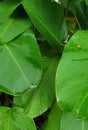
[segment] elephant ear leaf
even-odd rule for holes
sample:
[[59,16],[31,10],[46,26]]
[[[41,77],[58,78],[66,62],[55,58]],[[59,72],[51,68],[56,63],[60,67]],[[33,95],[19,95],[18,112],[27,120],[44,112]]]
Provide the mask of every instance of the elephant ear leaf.
[[15,95],[17,94],[22,93],[26,90],[31,89],[36,87],[40,79],[41,75],[41,58],[38,46],[37,47],[37,43],[33,33],[31,30],[28,30],[20,36],[11,42],[7,44],[4,44],[0,46],[0,67],[0,91],[2,91],[6,93],[9,93]]
[[67,32],[66,25],[64,17],[64,11],[62,7],[63,6],[61,6],[54,2],[51,2],[51,0],[23,0],[23,6],[25,10],[29,16],[35,26],[45,38],[50,44],[51,46],[55,47],[59,47],[60,44],[64,42],[67,36]]
[[57,70],[56,79],[56,90],[57,100],[61,107],[66,111],[74,111],[78,114],[77,115],[79,118],[88,119],[88,84],[88,31],[78,31],[73,36],[68,43],[65,48],[59,65]]

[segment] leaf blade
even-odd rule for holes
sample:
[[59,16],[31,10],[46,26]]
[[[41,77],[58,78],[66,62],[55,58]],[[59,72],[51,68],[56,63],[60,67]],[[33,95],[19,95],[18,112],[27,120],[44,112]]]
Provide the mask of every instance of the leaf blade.
[[12,109],[7,107],[0,107],[0,121],[1,119],[0,125],[0,129],[7,130],[20,130],[18,129],[24,130],[28,130],[26,129],[32,130],[36,130],[36,129],[33,119],[32,119],[28,117],[23,113],[23,109],[14,107]]
[[[51,1],[44,0],[38,1],[40,0],[36,1],[33,1],[29,0],[31,1],[25,0],[27,1],[23,1],[23,6],[28,14],[32,21],[35,26],[45,38],[50,44],[51,45],[54,47],[56,46],[56,47],[60,45],[65,40],[67,36],[67,32],[65,24],[65,21],[63,15],[63,11],[62,7],[57,5],[54,1],[53,5]],[[63,33],[63,37],[62,39],[62,35]],[[47,13],[48,11],[48,15]],[[42,7],[44,8],[41,8]]]
[[[14,94],[12,95],[19,93],[17,94],[21,93],[26,90],[31,88],[36,87],[40,79],[41,75],[41,59],[38,46],[37,46],[35,37],[34,36],[32,31],[30,30],[26,32],[12,42],[11,43],[2,45],[0,49],[1,49],[0,56],[0,60],[2,68],[1,67],[0,74],[1,79],[0,82],[0,90],[5,92],[7,93]],[[34,53],[35,51],[35,55]],[[4,59],[5,57],[5,61]],[[8,74],[8,78],[7,76]],[[6,80],[5,78],[6,76]],[[20,87],[21,85],[21,89]],[[3,64],[5,65],[2,65]],[[32,76],[33,75],[35,76]]]
[[71,39],[66,46],[60,63],[58,67],[58,68],[56,76],[56,88],[57,100],[60,104],[62,108],[66,111],[75,111],[78,117],[80,118],[87,119],[88,117],[88,111],[86,107],[88,106],[88,98],[87,81],[87,67],[88,59],[87,52],[88,54],[87,47],[88,49],[87,42],[88,31],[78,31]]

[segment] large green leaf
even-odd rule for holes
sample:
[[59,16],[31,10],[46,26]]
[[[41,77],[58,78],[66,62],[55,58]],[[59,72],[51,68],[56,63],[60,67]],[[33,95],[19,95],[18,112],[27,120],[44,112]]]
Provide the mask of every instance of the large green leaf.
[[49,57],[44,56],[46,57],[43,60],[43,75],[39,85],[36,89],[31,91],[32,92],[27,93],[23,96],[23,100],[25,112],[26,112],[29,116],[34,117],[41,115],[44,112],[51,106],[55,99],[55,78],[56,70],[58,63],[58,57],[56,56],[51,56],[53,57],[49,56]]
[[14,107],[15,108],[0,107],[0,130],[36,130],[36,128],[34,123],[32,119],[28,117],[23,113],[23,109],[22,108],[18,108]]
[[30,88],[35,88],[37,85],[41,76],[41,59],[38,46],[37,46],[35,37],[34,36],[31,30],[29,30],[13,41],[7,44],[1,45],[0,48],[0,90],[6,92],[6,93],[15,94],[21,93]]
[[78,31],[70,40],[66,46],[63,53],[60,63],[58,67],[57,73],[56,76],[56,92],[57,100],[62,108],[66,111],[76,111],[78,117],[83,118],[88,118],[88,66],[87,68],[88,64],[88,31]]
[[88,120],[84,120],[78,119],[73,115],[68,113],[64,113],[61,121],[61,125],[60,130],[88,130]]
[[58,105],[59,104],[55,103],[51,110],[48,120],[48,122],[47,122],[45,130],[60,130],[61,119],[62,117],[62,112],[58,106]]
[[51,2],[51,0],[23,0],[23,6],[28,14],[32,21],[35,26],[45,38],[53,47],[57,47],[62,43],[64,42],[67,36],[67,31],[65,22],[64,17],[64,11],[62,7],[63,6],[61,6],[54,2]]
[[42,57],[43,70],[43,74],[39,85],[38,87],[29,92],[25,93],[26,94],[21,97],[23,98],[19,97],[15,97],[14,100],[14,106],[19,106],[24,107],[26,114],[27,114],[32,117],[36,117],[40,115],[48,109],[53,103],[55,99],[55,78],[56,70],[58,63],[59,58],[58,58],[57,54],[54,54],[53,49],[52,49],[48,46],[47,45],[42,43],[41,51],[43,56]]
[[[21,5],[20,4],[22,3],[13,2],[9,3],[11,2],[8,0],[9,1],[2,2],[0,5],[0,40],[1,44],[3,44],[10,41],[22,33],[26,30],[31,27],[32,24],[31,23],[24,10],[23,10]],[[19,26],[19,30],[18,28]]]

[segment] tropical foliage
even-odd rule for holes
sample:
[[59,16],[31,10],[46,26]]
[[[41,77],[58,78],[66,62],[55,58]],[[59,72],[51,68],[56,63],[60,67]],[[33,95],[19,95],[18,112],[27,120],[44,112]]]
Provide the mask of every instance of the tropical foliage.
[[88,0],[1,0],[0,3],[0,67],[0,130],[64,130],[88,130],[88,29]]

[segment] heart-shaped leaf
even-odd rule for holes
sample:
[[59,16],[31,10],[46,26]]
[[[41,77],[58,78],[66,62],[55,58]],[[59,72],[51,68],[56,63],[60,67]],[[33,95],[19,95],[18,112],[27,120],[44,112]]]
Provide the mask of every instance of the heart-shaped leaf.
[[54,47],[60,47],[59,45],[63,43],[65,40],[67,36],[67,32],[66,25],[64,17],[64,11],[62,7],[63,6],[61,6],[54,2],[51,2],[51,0],[23,0],[23,6],[28,14],[32,21],[35,26],[45,38],[50,44],[51,45]]
[[0,107],[0,130],[36,130],[36,128],[33,120],[25,115],[23,112],[23,109],[21,108],[15,108],[17,107],[12,108],[4,107]]
[[84,119],[84,118],[88,118],[88,31],[78,31],[70,40],[66,46],[63,53],[60,63],[58,67],[57,73],[56,76],[56,92],[57,100],[62,108],[67,111],[75,111],[77,114],[77,116]]
[[4,44],[0,46],[0,80],[0,91],[4,91],[4,92],[12,94],[16,94],[21,93],[28,89],[35,88],[37,85],[40,79],[41,75],[41,59],[39,49],[37,45],[36,40],[31,30],[29,30],[13,41],[7,44]]

